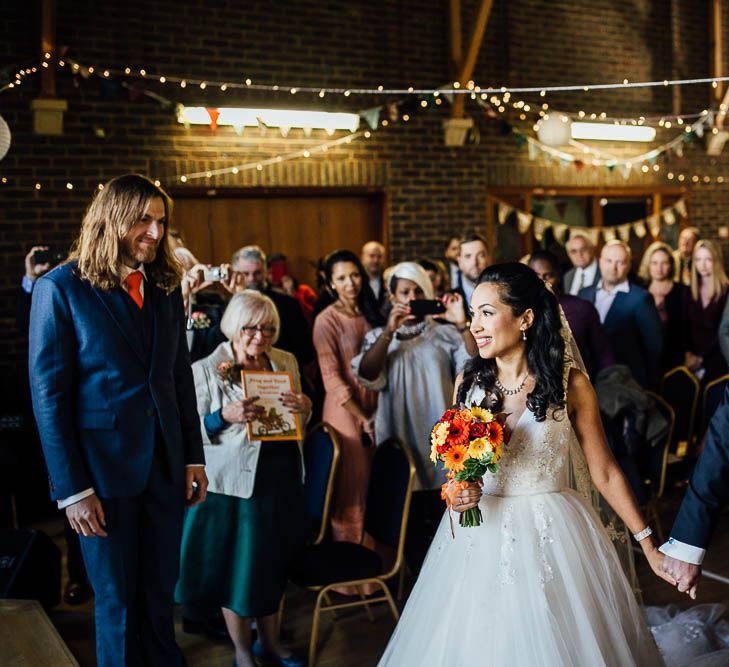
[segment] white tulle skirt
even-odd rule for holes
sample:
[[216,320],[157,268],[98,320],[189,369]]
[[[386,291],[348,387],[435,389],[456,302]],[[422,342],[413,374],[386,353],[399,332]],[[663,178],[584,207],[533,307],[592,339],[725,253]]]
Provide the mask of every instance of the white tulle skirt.
[[569,491],[512,497],[483,496],[480,505],[485,522],[477,528],[461,528],[454,513],[455,540],[452,536],[446,513],[396,629],[379,664],[383,667],[479,667],[648,667],[664,665],[610,540],[595,513],[576,492]]

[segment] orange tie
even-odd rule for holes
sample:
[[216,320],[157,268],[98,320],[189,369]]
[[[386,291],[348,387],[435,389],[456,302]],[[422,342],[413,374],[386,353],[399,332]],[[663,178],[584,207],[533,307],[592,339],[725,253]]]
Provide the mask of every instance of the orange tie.
[[140,309],[143,307],[143,297],[140,289],[140,285],[143,278],[141,271],[134,271],[127,276],[126,281],[129,295]]

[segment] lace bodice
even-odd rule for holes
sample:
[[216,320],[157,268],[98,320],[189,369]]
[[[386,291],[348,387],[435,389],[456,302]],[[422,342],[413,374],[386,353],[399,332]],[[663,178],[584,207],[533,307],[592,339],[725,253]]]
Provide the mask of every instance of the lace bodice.
[[[568,485],[569,473],[569,450],[572,427],[565,410],[558,410],[556,416],[549,409],[545,421],[537,422],[532,412],[526,409],[519,419],[515,426],[508,444],[505,448],[496,473],[487,473],[483,479],[483,494],[498,496],[521,496],[560,491]],[[479,404],[486,394],[481,387],[474,385],[467,395],[466,405]]]

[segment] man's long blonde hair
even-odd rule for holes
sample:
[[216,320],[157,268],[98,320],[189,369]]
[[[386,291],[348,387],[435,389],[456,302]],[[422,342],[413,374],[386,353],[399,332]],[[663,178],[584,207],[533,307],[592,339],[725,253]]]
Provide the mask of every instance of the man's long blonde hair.
[[121,285],[121,241],[134,225],[141,220],[151,200],[157,196],[164,202],[166,221],[155,259],[145,266],[148,279],[169,293],[179,285],[181,278],[181,267],[170,248],[168,234],[172,209],[172,201],[165,191],[143,176],[135,174],[127,174],[111,180],[96,194],[88,208],[83,220],[80,233],[72,248],[69,259],[77,261],[79,275],[96,287],[107,290]]

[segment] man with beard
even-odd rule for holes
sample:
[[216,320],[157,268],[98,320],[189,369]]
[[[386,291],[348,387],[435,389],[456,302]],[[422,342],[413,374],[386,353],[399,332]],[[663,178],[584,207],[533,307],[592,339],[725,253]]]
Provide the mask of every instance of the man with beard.
[[384,283],[383,275],[386,261],[386,250],[383,244],[376,241],[370,241],[363,245],[360,258],[362,264],[365,269],[367,276],[378,306],[382,309],[386,302],[387,296],[387,289]]
[[144,665],[183,666],[184,659],[175,642],[173,619],[173,592],[178,573],[183,507],[204,501],[207,487],[199,418],[185,332],[185,319],[179,286],[181,270],[170,249],[166,231],[171,203],[166,193],[142,176],[126,175],[111,180],[96,195],[88,209],[69,261],[39,278],[33,292],[30,327],[29,363],[33,405],[48,469],[51,496],[66,513],[72,527],[81,537],[81,549],[95,596],[97,664],[101,666]]
[[480,275],[491,262],[491,256],[486,241],[483,236],[474,232],[463,237],[460,242],[460,249],[458,258],[459,276],[459,281],[455,291],[463,297],[466,319],[470,321],[470,301]]

